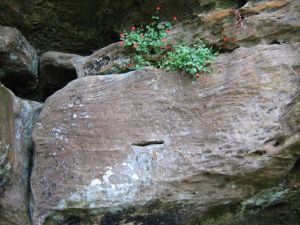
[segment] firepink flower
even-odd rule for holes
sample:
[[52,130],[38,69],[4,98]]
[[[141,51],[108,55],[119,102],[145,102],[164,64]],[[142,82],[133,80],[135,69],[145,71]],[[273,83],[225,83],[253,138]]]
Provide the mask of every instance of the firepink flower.
[[170,30],[166,30],[166,33],[169,34],[170,34]]
[[124,45],[124,41],[120,41],[119,43],[122,47]]
[[197,73],[194,74],[195,78],[199,78],[201,76]]
[[136,49],[138,45],[139,44],[133,44],[133,48],[135,48]]
[[165,38],[164,37],[162,41],[165,43],[167,42],[167,39]]
[[123,33],[119,35],[121,36],[119,37],[124,38],[125,35]]
[[131,28],[132,31],[135,31],[136,29],[133,25]]
[[174,15],[173,20],[176,21],[177,19],[176,15],[175,17]]
[[161,7],[160,9],[160,6],[156,6],[156,11],[160,11]]
[[140,38],[144,38],[144,35],[140,34]]

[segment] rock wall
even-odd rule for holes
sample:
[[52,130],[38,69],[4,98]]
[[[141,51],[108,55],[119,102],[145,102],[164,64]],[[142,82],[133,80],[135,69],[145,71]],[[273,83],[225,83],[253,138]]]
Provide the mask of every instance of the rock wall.
[[[206,0],[185,2],[164,0],[155,2],[137,1],[87,1],[83,3],[72,2],[3,0],[0,4],[0,20],[2,24],[17,27],[29,38],[30,45],[17,29],[0,26],[0,81],[15,93],[0,85],[0,225],[107,225],[215,225],[298,224],[300,212],[300,101],[299,92],[300,80],[299,0],[230,1]],[[180,73],[148,68],[131,72],[127,65],[132,62],[132,53],[116,43],[96,51],[88,57],[69,53],[86,52],[116,38],[118,33],[131,24],[137,24],[153,14],[156,5],[160,5],[163,19],[178,15],[179,21],[170,33],[174,42],[182,40],[192,43],[199,39],[204,40],[220,52],[212,66],[208,80],[193,81]],[[17,98],[14,94],[29,99],[47,100],[36,123],[42,104]],[[235,10],[228,8],[237,4],[241,9]],[[46,52],[39,57],[31,44],[36,47],[38,53]]]
[[7,225],[27,225],[31,224],[29,212],[29,179],[31,171],[31,161],[33,145],[31,137],[34,122],[41,108],[41,104],[36,102],[25,101],[15,97],[13,93],[1,85],[0,90],[0,172],[0,224]]
[[[82,224],[105,224],[107,220],[92,216],[95,209],[106,218],[109,213],[115,214],[115,220],[122,224],[129,222],[138,222],[146,224],[191,224],[212,207],[237,203],[264,188],[269,188],[284,178],[300,155],[299,149],[300,139],[296,124],[288,124],[286,114],[288,107],[298,95],[299,85],[299,74],[292,68],[299,65],[299,43],[288,45],[260,45],[250,48],[240,48],[229,54],[219,56],[214,65],[216,71],[207,83],[193,82],[174,73],[169,73],[159,70],[146,69],[121,75],[95,76],[82,78],[72,82],[49,98],[41,114],[33,136],[36,146],[35,164],[31,184],[35,204],[34,211],[34,220],[36,225],[42,224],[45,219],[51,220],[65,211],[67,216],[69,209],[85,209],[87,214],[80,220]],[[145,212],[150,213],[150,217],[145,219]],[[161,215],[162,211],[171,216]],[[115,212],[115,207],[119,208],[120,212]],[[159,221],[154,223],[148,221]]]

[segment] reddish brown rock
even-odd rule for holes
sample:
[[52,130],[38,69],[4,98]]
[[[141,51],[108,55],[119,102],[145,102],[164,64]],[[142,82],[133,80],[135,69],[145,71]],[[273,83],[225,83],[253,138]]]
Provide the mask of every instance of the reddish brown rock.
[[41,225],[45,220],[51,224],[65,224],[69,221],[75,221],[79,224],[163,224],[193,224],[210,209],[238,203],[260,190],[274,185],[285,176],[299,156],[299,123],[289,117],[300,117],[295,98],[299,93],[299,75],[295,69],[300,67],[299,43],[279,45],[260,45],[249,48],[241,48],[218,57],[214,65],[214,72],[207,81],[193,81],[183,75],[148,68],[120,75],[92,76],[81,78],[70,83],[47,100],[34,131],[35,153],[34,167],[31,180],[33,219],[35,225]]
[[0,225],[30,225],[29,206],[29,178],[31,170],[31,161],[33,144],[31,138],[31,134],[33,125],[41,106],[39,103],[22,100],[14,96],[14,94],[2,85],[0,85]]
[[283,1],[273,0],[268,1],[257,1],[249,2],[240,9],[235,12],[241,15],[241,20],[239,24],[231,8],[227,9],[216,10],[209,13],[202,13],[198,15],[198,19],[191,19],[183,23],[178,24],[172,34],[177,38],[182,39],[188,42],[193,42],[199,38],[205,39],[210,44],[225,49],[233,49],[240,46],[245,47],[253,46],[257,44],[269,44],[292,43],[300,41],[300,18],[299,14],[300,10],[300,2],[296,0],[284,0]]

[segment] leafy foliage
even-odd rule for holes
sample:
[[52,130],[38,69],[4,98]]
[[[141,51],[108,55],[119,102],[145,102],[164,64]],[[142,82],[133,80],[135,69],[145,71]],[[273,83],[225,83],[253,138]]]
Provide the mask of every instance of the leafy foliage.
[[[153,16],[151,24],[146,26],[142,26],[138,28],[132,27],[130,32],[125,32],[119,35],[121,40],[119,43],[125,47],[134,51],[135,55],[133,59],[136,64],[130,64],[130,69],[138,69],[147,66],[153,66],[157,68],[166,68],[170,70],[180,70],[188,74],[197,79],[206,72],[209,70],[207,68],[214,58],[214,54],[210,48],[206,47],[204,43],[200,42],[191,46],[184,43],[174,45],[170,30],[177,19],[174,15],[172,22],[161,21],[158,16]],[[158,5],[157,9],[157,13],[159,12],[160,8]]]
[[201,41],[197,44],[192,45],[194,46],[189,46],[185,44],[179,44],[174,46],[174,51],[169,51],[163,61],[162,65],[168,69],[173,70],[181,70],[195,76],[195,78],[199,78],[199,73],[203,74],[209,70],[207,68],[214,59],[214,55],[210,49],[206,47]]

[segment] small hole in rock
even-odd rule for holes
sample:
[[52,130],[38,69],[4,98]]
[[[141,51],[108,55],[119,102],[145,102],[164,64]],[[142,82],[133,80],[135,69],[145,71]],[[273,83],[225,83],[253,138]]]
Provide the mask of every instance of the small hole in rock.
[[276,147],[282,144],[277,140],[273,143],[274,148],[275,147]]
[[157,141],[143,141],[131,144],[134,146],[138,146],[143,147],[151,145],[157,145],[162,144],[165,142],[161,140]]
[[277,40],[273,40],[269,43],[272,44],[282,44]]
[[266,154],[266,151],[264,150],[257,150],[253,152],[252,151],[251,155],[256,156],[261,156]]

